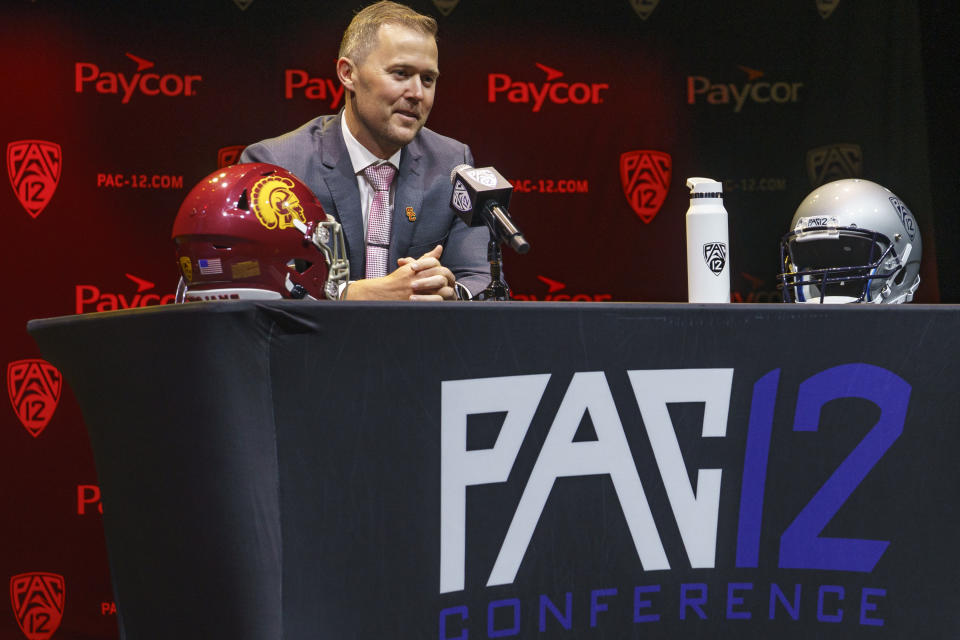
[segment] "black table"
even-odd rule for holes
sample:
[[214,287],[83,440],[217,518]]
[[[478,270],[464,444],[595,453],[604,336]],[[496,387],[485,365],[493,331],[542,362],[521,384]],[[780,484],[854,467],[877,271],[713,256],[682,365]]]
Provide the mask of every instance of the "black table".
[[104,503],[104,520],[121,628],[129,638],[305,639],[310,638],[793,638],[958,637],[960,595],[957,509],[959,308],[949,306],[866,306],[581,304],[573,303],[451,304],[301,303],[198,303],[34,321],[28,325],[45,358],[60,368],[80,403],[93,447]]

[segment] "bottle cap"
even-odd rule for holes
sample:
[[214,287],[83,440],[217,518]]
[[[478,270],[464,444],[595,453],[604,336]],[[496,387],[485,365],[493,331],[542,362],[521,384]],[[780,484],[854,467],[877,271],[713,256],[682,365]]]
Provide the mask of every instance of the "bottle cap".
[[687,179],[686,186],[691,190],[691,198],[722,198],[722,183],[712,179],[700,177],[692,177]]

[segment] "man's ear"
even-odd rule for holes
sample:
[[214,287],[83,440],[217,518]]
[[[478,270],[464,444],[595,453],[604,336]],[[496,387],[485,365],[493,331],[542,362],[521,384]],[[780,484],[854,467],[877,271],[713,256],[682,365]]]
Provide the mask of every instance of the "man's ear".
[[338,78],[343,86],[350,91],[354,91],[354,78],[356,70],[356,67],[350,59],[345,57],[342,57],[337,60],[336,66]]

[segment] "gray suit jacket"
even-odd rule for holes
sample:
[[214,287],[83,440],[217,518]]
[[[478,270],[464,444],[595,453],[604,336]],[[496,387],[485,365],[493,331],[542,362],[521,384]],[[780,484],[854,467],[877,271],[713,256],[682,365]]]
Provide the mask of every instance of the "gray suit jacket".
[[[467,145],[424,128],[402,151],[395,192],[388,270],[395,268],[397,259],[408,256],[416,258],[439,244],[444,245],[441,262],[453,272],[458,282],[475,294],[484,289],[490,280],[486,251],[489,235],[486,227],[469,228],[461,221],[450,204],[452,194],[451,171],[458,164],[474,164],[471,153]],[[341,114],[319,117],[286,134],[249,145],[241,156],[240,162],[264,162],[282,166],[300,178],[318,198],[326,213],[337,219],[342,226],[349,260],[352,279],[362,278],[365,271],[365,241],[359,191],[350,158],[343,139],[340,122]]]

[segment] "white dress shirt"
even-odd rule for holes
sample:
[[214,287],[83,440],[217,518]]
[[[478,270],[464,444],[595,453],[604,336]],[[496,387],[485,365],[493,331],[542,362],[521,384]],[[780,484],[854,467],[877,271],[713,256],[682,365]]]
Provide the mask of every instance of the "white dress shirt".
[[[399,166],[401,151],[399,150],[385,161],[377,157],[359,142],[350,131],[344,115],[341,119],[342,133],[357,181],[361,202],[361,210],[363,221],[364,234],[366,238],[366,233],[370,206],[375,190],[363,174],[363,170],[370,165],[381,164],[385,162],[393,165],[395,169],[399,170]],[[390,188],[389,205],[391,216],[393,211],[397,180],[395,176]]]
[[[341,119],[342,134],[348,151],[356,178],[360,195],[365,239],[366,235],[370,206],[375,190],[363,174],[363,170],[369,166],[386,162],[392,165],[399,171],[399,166],[401,151],[399,150],[385,161],[377,157],[359,142],[350,131],[344,115]],[[458,299],[468,300],[472,298],[468,289],[459,283],[455,283],[454,289]],[[390,188],[389,199],[389,205],[391,216],[393,212],[397,181],[395,176]],[[341,283],[338,297],[342,300],[352,279],[350,283]]]

